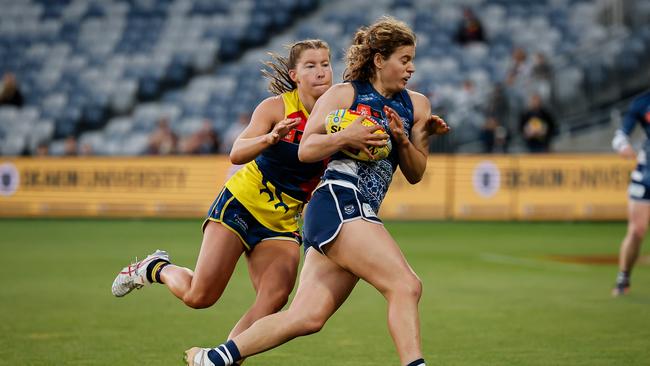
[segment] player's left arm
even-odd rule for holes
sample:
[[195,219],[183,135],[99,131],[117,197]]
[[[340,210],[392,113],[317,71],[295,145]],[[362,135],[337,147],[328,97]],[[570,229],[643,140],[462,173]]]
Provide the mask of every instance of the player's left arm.
[[444,134],[449,132],[449,128],[445,122],[439,117],[431,114],[431,108],[429,100],[423,95],[415,92],[409,91],[413,103],[414,113],[414,123],[411,133],[410,140],[406,135],[401,119],[393,109],[386,108],[385,112],[389,120],[390,127],[397,146],[399,157],[399,165],[402,172],[409,183],[414,184],[420,181],[424,174],[426,168],[429,144],[429,136],[435,134]]

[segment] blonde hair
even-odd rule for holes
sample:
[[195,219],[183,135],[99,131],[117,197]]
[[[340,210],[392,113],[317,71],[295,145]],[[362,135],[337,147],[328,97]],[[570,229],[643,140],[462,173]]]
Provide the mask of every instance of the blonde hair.
[[371,79],[376,70],[374,63],[374,56],[378,53],[385,59],[389,58],[392,53],[399,47],[406,46],[415,45],[416,39],[415,34],[407,24],[392,17],[384,16],[379,19],[373,24],[367,27],[362,27],[358,29],[353,38],[352,44],[347,50],[345,58],[346,68],[344,72],[343,79],[347,81],[354,80],[366,81]]
[[269,84],[268,89],[272,94],[279,95],[285,92],[293,91],[297,88],[297,84],[292,80],[289,74],[289,70],[295,69],[298,61],[303,51],[310,49],[324,49],[328,50],[328,55],[330,50],[329,46],[325,41],[318,39],[310,39],[296,42],[286,47],[289,49],[288,58],[274,53],[268,53],[274,60],[264,62],[265,69],[262,69],[263,76],[269,79]]

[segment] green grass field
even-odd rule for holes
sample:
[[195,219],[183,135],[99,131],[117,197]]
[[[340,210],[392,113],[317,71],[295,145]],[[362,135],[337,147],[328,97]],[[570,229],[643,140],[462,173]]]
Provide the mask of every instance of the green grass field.
[[[614,264],[581,264],[553,261],[550,256],[584,256],[615,255],[625,230],[625,223],[391,223],[387,224],[424,284],[424,294],[420,305],[424,354],[430,365],[650,365],[650,267],[641,264],[634,275],[631,295],[615,300],[608,295],[617,270]],[[254,298],[243,261],[219,303],[207,310],[193,310],[184,306],[161,286],[154,286],[117,300],[110,294],[110,285],[117,271],[136,256],[142,257],[157,248],[167,249],[177,264],[193,267],[200,242],[200,220],[158,221],[118,220],[0,220],[0,365],[181,365],[181,351],[192,345],[215,345],[221,341]],[[248,360],[249,366],[399,365],[385,322],[385,303],[382,297],[365,283],[360,283],[345,304],[320,333],[305,337]]]

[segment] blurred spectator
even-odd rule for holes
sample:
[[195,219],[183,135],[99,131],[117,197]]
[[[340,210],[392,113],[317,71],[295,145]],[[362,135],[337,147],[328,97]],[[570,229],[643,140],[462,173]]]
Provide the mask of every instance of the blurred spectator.
[[76,137],[72,135],[71,135],[66,138],[64,142],[63,153],[64,156],[74,156],[78,155],[78,149],[77,151],[78,146]]
[[94,153],[92,147],[89,143],[83,143],[79,148],[79,155],[84,156],[92,156]]
[[497,152],[506,153],[508,152],[509,134],[506,128],[500,122],[495,116],[488,116],[486,119],[484,124],[481,129],[479,136],[482,146],[483,153],[490,153]]
[[485,42],[485,38],[482,23],[471,9],[467,7],[463,9],[463,17],[458,26],[455,36],[456,42],[462,45],[465,45],[474,42]]
[[13,105],[17,107],[22,107],[24,102],[23,97],[18,85],[15,75],[12,73],[5,73],[3,77],[2,84],[0,92],[0,105]]
[[510,126],[509,120],[510,118],[510,108],[504,85],[500,83],[496,83],[493,87],[488,96],[486,106],[486,114],[489,116],[493,116],[499,121],[506,126]]
[[539,94],[534,94],[530,97],[527,110],[525,110],[520,119],[520,131],[522,134],[529,151],[533,153],[538,153],[549,152],[551,141],[556,132],[557,127],[554,118],[546,109],[543,105],[542,100]]
[[38,143],[34,152],[34,155],[37,156],[48,156],[49,154],[49,145],[48,143],[43,141],[43,142]]
[[170,129],[168,118],[161,118],[158,122],[157,129],[152,132],[149,139],[147,150],[148,154],[159,155],[175,154],[177,152],[178,136]]
[[205,120],[199,130],[181,141],[180,145],[181,145],[180,149],[183,154],[217,154],[220,150],[220,144],[218,135],[212,124],[209,120]]
[[523,80],[524,82],[530,77],[531,69],[529,62],[527,62],[527,55],[525,50],[521,47],[517,47],[512,50],[510,65],[508,67],[506,79],[506,84],[510,86],[515,86],[516,84],[520,84]]
[[457,96],[456,102],[459,107],[467,109],[477,109],[481,108],[484,104],[484,97],[480,94],[472,80],[467,79],[463,81],[462,88],[459,92]]
[[251,115],[250,113],[242,113],[239,117],[237,122],[230,125],[224,136],[223,145],[221,148],[221,152],[225,154],[229,154],[236,139],[244,130],[248,125],[250,121]]
[[538,93],[546,104],[551,102],[552,91],[553,69],[546,57],[543,53],[539,52],[534,55],[534,59],[531,68],[531,76],[533,85],[532,85],[534,92]]

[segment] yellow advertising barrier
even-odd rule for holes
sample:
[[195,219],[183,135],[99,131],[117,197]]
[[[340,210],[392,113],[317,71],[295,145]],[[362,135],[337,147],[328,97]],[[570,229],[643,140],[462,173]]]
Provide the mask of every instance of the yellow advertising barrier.
[[0,216],[124,216],[128,217],[187,216],[195,217],[204,215],[224,182],[230,166],[228,159],[224,157],[148,157],[144,158],[55,158],[0,160]]
[[613,155],[550,155],[478,156],[458,156],[455,161],[455,172],[452,177],[455,186],[452,219],[466,219],[573,220],[626,219],[627,189],[630,173],[634,167],[634,163]]
[[[634,163],[612,155],[552,155],[438,155],[429,157],[426,173],[420,183],[411,186],[398,171],[379,213],[383,219],[532,220],[575,220],[626,219],[626,189]],[[232,168],[226,156],[206,157],[66,158],[31,158],[0,159],[0,216],[9,217],[59,216],[123,217],[202,217],[221,188]]]
[[449,178],[451,156],[429,157],[424,178],[416,185],[410,184],[399,171],[395,174],[387,195],[380,209],[379,216],[385,219],[446,219],[449,215],[447,200],[450,194],[451,186]]

